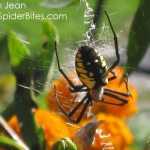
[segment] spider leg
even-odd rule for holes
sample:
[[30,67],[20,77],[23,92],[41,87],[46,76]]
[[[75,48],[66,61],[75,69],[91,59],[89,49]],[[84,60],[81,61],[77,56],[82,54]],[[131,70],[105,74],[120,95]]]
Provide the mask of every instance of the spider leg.
[[[75,100],[75,97],[71,106],[71,111],[69,113],[64,110],[60,104],[56,93],[56,87],[54,84],[54,90],[55,96],[58,106],[63,113],[73,122],[76,123],[80,122],[81,119],[84,114],[85,111],[87,107],[92,100],[90,96],[90,99],[88,93],[77,105],[73,110],[72,107]],[[73,120],[71,117],[85,101],[86,101],[85,105],[84,105],[82,110],[78,118],[76,119],[78,120]]]
[[112,70],[109,72],[113,74],[113,76],[109,78],[108,77],[108,81],[109,81],[113,80],[117,78],[117,74]]
[[121,95],[122,96],[126,96],[127,97],[131,96],[132,97],[130,93],[130,91],[128,85],[128,74],[126,73],[127,78],[127,82],[124,78],[122,78],[126,86],[127,93],[123,92],[122,92],[108,88],[105,87],[104,89],[106,92],[110,92]]
[[[79,123],[82,118],[89,104],[90,104],[90,107],[92,103],[91,102],[92,100],[91,98],[89,98],[86,101],[80,114],[76,120],[74,120],[71,117],[69,117],[70,121],[74,122],[74,123]],[[90,103],[91,103],[91,104]]]
[[109,17],[106,11],[105,12],[105,13],[107,17],[109,23],[114,36],[114,41],[115,45],[116,55],[117,59],[113,64],[108,70],[109,72],[115,68],[118,64],[120,60],[120,57],[118,47],[118,40],[112,25]]
[[131,96],[129,89],[127,92],[128,93],[122,92],[108,88],[105,88],[104,91],[107,92],[113,93],[116,94],[127,97]]
[[[127,80],[126,82],[124,78],[121,79],[124,81],[124,82],[126,86],[127,92],[128,93],[121,92],[108,88],[105,87],[105,90],[111,92],[115,92],[113,93],[119,94],[123,96],[131,96],[132,97],[132,95],[130,93],[128,85],[128,74],[126,73],[125,75],[127,76]],[[111,77],[108,79],[110,81],[116,78],[117,78],[117,74],[115,72],[111,71],[112,75],[113,74],[115,75]]]
[[104,101],[104,99],[101,99],[103,100],[99,102],[101,102],[113,105],[122,106],[126,104],[127,102],[128,104],[128,100],[126,99],[113,94],[112,93],[104,92],[104,95],[111,96],[109,97],[114,98],[122,102],[123,103],[118,104],[120,103],[115,103]]
[[[122,106],[126,104],[127,102],[128,104],[128,100],[124,98],[120,97],[119,98],[119,94],[121,96],[129,97],[130,95],[132,97],[130,93],[130,91],[128,85],[128,76],[126,73],[127,78],[127,82],[123,77],[124,83],[125,83],[127,92],[125,93],[126,92],[122,92],[108,88],[104,88],[104,95],[106,95],[116,99],[122,102],[123,103],[117,104],[113,103],[104,101],[104,98],[102,102],[114,105]],[[117,95],[115,95],[116,93]]]
[[[56,87],[54,84],[55,97],[58,105],[61,110],[67,117],[71,117],[83,103],[85,101],[87,97],[84,97],[74,109],[69,112],[69,113],[64,110],[60,104],[60,103],[57,96],[56,91]],[[73,105],[73,104],[72,103],[72,105]],[[71,105],[71,107],[72,107],[72,106]]]
[[57,48],[57,44],[55,40],[55,50],[56,56],[58,67],[58,68],[60,72],[64,77],[66,79],[70,86],[71,87],[75,90],[73,91],[79,92],[77,91],[81,91],[79,90],[83,88],[86,86],[82,85],[77,85],[75,86],[67,76],[62,69],[61,69],[59,60],[58,55]]
[[76,97],[76,95],[73,100],[71,105],[70,112],[72,111],[73,105],[75,101]]

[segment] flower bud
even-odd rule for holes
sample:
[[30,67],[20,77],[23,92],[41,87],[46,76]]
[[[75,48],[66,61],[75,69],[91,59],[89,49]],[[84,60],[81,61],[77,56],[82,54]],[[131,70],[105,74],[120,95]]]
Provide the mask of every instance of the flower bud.
[[77,150],[76,146],[72,141],[71,139],[67,138],[62,138],[59,140],[53,145],[52,150]]

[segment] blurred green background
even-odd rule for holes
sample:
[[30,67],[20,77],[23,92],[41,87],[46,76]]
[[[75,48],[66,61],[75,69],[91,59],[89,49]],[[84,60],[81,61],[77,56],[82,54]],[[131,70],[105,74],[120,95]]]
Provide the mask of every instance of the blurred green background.
[[[71,4],[68,6],[61,8],[56,9],[41,7],[40,3],[42,3],[42,1],[37,0],[32,2],[25,0],[27,1],[19,1],[19,3],[25,3],[27,7],[26,9],[17,9],[7,10],[3,8],[1,10],[2,13],[14,13],[16,12],[17,14],[22,13],[30,12],[34,11],[37,14],[65,14],[67,15],[67,19],[54,20],[51,20],[56,27],[58,31],[59,34],[61,47],[65,47],[67,42],[69,42],[70,38],[71,38],[75,41],[79,41],[83,38],[83,34],[87,29],[88,26],[85,27],[84,23],[84,19],[83,17],[85,9],[86,8],[84,3],[83,2],[79,2]],[[117,1],[113,0],[111,1],[105,1],[103,5],[100,8],[102,12],[102,16],[100,16],[100,21],[97,28],[101,26],[103,22],[107,22],[104,12],[102,11],[107,10],[108,14],[112,15],[111,19],[116,32],[124,31],[124,35],[127,36],[129,31],[130,26],[138,5],[139,1],[137,0],[129,0],[128,2],[124,1]],[[22,19],[24,20],[11,20],[1,21],[1,25],[0,28],[1,32],[6,33],[7,34],[8,33],[10,29],[18,33],[22,38],[30,43],[28,46],[33,50],[41,46],[41,36],[42,32],[41,25],[41,20],[26,20]],[[94,9],[97,7],[96,3],[98,2],[95,0],[89,0],[88,2],[90,6]],[[3,1],[1,3],[4,7],[7,3]],[[11,3],[15,3],[17,2],[12,0]],[[1,37],[2,36],[4,35],[1,33]],[[59,5],[59,0],[58,3]]]
[[[19,3],[25,3],[27,7],[26,9],[8,9],[0,8],[1,14],[8,14],[19,13],[23,14],[27,12],[31,13],[33,10],[37,14],[45,14],[45,16],[49,14],[67,14],[67,19],[54,20],[50,20],[53,25],[56,29],[57,33],[59,37],[58,48],[60,56],[61,62],[65,63],[66,59],[63,59],[67,54],[66,48],[73,48],[79,44],[76,43],[84,39],[83,33],[88,30],[89,26],[84,24],[84,12],[86,8],[84,2],[74,1],[55,1],[55,0],[48,2],[49,1],[31,0],[33,1],[25,0],[20,0]],[[19,39],[23,40],[25,44],[33,56],[37,54],[42,48],[44,40],[42,32],[42,21],[34,19],[28,20],[16,20],[8,19],[4,21],[0,20],[0,45],[1,49],[0,54],[0,98],[1,104],[0,109],[1,113],[7,106],[7,105],[13,101],[13,94],[15,90],[15,78],[11,74],[11,68],[7,58],[8,54],[6,43],[4,43],[5,39],[10,37],[9,31],[14,31],[18,35]],[[145,56],[141,62],[138,68],[132,68],[134,72],[130,75],[130,81],[137,89],[139,96],[138,104],[140,109],[139,114],[131,119],[129,123],[131,127],[133,133],[136,138],[137,142],[135,146],[142,147],[147,137],[150,133],[150,128],[147,127],[150,121],[144,114],[149,115],[150,102],[149,104],[150,96],[149,92],[150,90],[150,59],[149,61],[150,54],[148,50]],[[101,14],[99,17],[96,28],[98,29],[102,27],[103,23],[108,24],[107,19],[103,11],[106,10],[110,16],[115,31],[118,36],[119,43],[125,50],[128,43],[128,37],[130,30],[131,25],[138,7],[140,0],[129,0],[127,1],[123,0],[119,1],[113,0],[107,0],[100,6]],[[98,0],[88,0],[89,5],[94,11],[97,7]],[[125,65],[126,59],[126,52],[122,52],[121,57],[121,64]],[[12,1],[1,1],[0,3],[3,7],[7,3],[17,3],[17,0],[10,0]],[[60,6],[66,2],[70,2],[71,3],[63,7]],[[134,126],[133,122],[138,122],[139,126]],[[43,65],[37,69],[43,70]],[[41,80],[41,84],[45,84],[45,79],[43,79],[43,83]],[[47,7],[42,6],[45,2]],[[45,60],[45,62],[50,62],[50,60]],[[58,9],[53,7],[58,6]],[[51,3],[50,7],[47,6]],[[137,146],[137,143],[140,144]],[[57,3],[57,5],[53,4]],[[45,51],[42,52],[45,53]]]

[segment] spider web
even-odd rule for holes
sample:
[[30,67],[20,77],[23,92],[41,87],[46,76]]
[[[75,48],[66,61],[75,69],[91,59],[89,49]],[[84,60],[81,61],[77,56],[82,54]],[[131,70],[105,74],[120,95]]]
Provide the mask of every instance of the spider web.
[[[66,38],[67,44],[64,46],[60,44],[58,46],[59,49],[63,49],[64,52],[65,50],[65,55],[59,55],[61,60],[61,66],[63,69],[65,73],[69,73],[75,67],[74,65],[75,55],[77,51],[77,47],[78,47],[89,42],[89,38],[91,33],[91,31],[95,29],[90,19],[92,18],[91,14],[87,14],[89,12],[87,11],[86,10],[86,16],[89,17],[87,21],[83,16],[83,20],[87,23],[87,22],[91,23],[90,29],[86,32],[84,32],[84,30],[82,26],[80,24],[80,28],[85,37],[85,39],[81,40],[74,40],[74,38],[69,38],[70,35]],[[95,31],[99,33],[94,41],[94,43],[92,43],[93,47],[94,47],[100,51],[102,55],[106,58],[108,64],[111,64],[115,58],[115,53],[113,37],[110,28],[103,22],[102,26]],[[139,94],[141,90],[141,86],[143,85],[142,89],[146,91],[150,91],[150,83],[145,85],[143,82],[145,83],[149,82],[149,75],[146,74],[141,71],[137,70],[138,72],[139,73],[134,73],[130,78],[130,82],[134,84],[137,87]],[[127,41],[127,37],[126,32],[128,33],[128,28],[123,30],[121,29],[118,33],[117,31],[117,35],[119,42],[119,51],[121,55],[121,64],[124,64],[126,60],[125,51],[125,47],[127,43],[123,41]],[[116,11],[114,13],[110,14],[111,20],[113,23],[113,17],[117,16],[119,11],[122,9],[122,11],[128,10],[131,6],[126,5],[121,7],[119,5],[118,7],[112,4],[108,4],[107,6],[103,5],[102,8],[107,10],[108,9],[114,9],[114,7]],[[41,48],[40,44],[37,44],[37,46],[31,46],[36,42],[33,40],[29,40],[23,37],[25,35],[22,35],[22,38],[16,40],[20,40],[28,46],[35,51],[41,50],[49,55],[50,55],[49,51],[46,51]],[[149,61],[149,57],[150,53],[148,52],[146,56],[144,58],[140,65],[143,68],[148,68],[147,63]],[[36,81],[37,82],[39,87],[44,85],[46,87],[50,87],[50,83],[47,82],[46,78]],[[13,100],[13,96],[12,97],[8,96],[3,99],[4,105],[5,105],[10,102],[10,98],[12,102]],[[58,71],[57,67],[56,67],[53,75],[56,80],[60,75]],[[45,72],[50,68],[46,68],[44,65],[40,67],[42,68],[36,68],[38,70],[41,72]],[[32,58],[26,56],[25,60],[31,59],[33,63],[37,63],[35,62],[40,61],[42,60],[36,60]],[[2,26],[0,29],[0,34],[3,35],[10,36],[5,32],[4,32]],[[9,93],[8,95],[13,95],[13,93],[15,89],[15,88],[11,87],[13,88],[8,89]],[[85,94],[86,93],[82,93],[76,100],[79,101]],[[32,66],[28,66],[29,71],[33,71],[35,68],[32,68]],[[2,71],[3,70],[7,71],[4,66],[1,65],[0,67]],[[40,94],[43,92],[38,90],[37,91],[38,87],[33,88]],[[7,21],[5,22],[1,22],[0,24],[3,26],[8,23]],[[51,64],[49,60],[44,60],[46,61],[42,64],[47,63]],[[87,10],[89,9],[90,9],[90,13],[92,12],[90,8],[90,6],[86,6]],[[139,81],[136,80],[143,77],[144,81],[137,80]],[[22,57],[17,54],[16,53],[16,57]],[[95,6],[94,2],[89,2],[91,3]],[[23,70],[25,70],[25,66],[23,66]],[[113,24],[116,24],[120,21],[118,21]],[[3,56],[3,53],[0,53],[1,56]],[[18,24],[17,20],[16,22],[15,20],[16,24]],[[85,4],[88,5],[87,1]],[[63,114],[58,113],[62,116]],[[31,32],[32,35],[32,29],[30,32]],[[31,37],[34,38],[34,35]],[[39,30],[37,27],[37,31]],[[25,86],[25,88],[29,88],[27,87]],[[61,91],[57,91],[60,92],[61,95]],[[28,9],[30,9],[29,6]],[[119,23],[122,24],[122,22]],[[141,107],[145,107],[145,105],[144,106]],[[24,32],[26,31],[21,31]],[[57,113],[59,112],[54,112]]]

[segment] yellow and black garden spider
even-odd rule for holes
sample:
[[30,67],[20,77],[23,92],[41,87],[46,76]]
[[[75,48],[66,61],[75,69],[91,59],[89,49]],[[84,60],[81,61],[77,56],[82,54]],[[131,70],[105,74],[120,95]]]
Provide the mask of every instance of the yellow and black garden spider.
[[[105,12],[107,18],[114,36],[114,40],[116,53],[117,60],[113,63],[113,65],[108,68],[107,67],[106,63],[102,55],[95,49],[89,46],[82,46],[79,48],[75,59],[76,71],[79,78],[83,84],[81,85],[74,85],[72,82],[63,71],[60,66],[57,49],[56,42],[55,43],[55,49],[58,66],[58,68],[61,74],[62,74],[69,84],[69,89],[72,93],[77,92],[87,92],[85,96],[72,110],[72,106],[70,106],[71,108],[69,113],[65,111],[61,105],[60,104],[57,96],[56,89],[55,85],[54,84],[55,97],[59,107],[61,110],[72,122],[77,123],[81,120],[88,106],[92,106],[93,101],[96,102],[100,102],[109,104],[114,105],[122,106],[129,102],[128,101],[128,100],[123,97],[128,97],[130,96],[130,92],[128,86],[128,78],[127,76],[127,80],[123,79],[124,83],[125,83],[127,92],[122,92],[108,88],[104,87],[104,86],[108,84],[108,82],[117,78],[116,74],[113,70],[118,64],[120,60],[120,56],[118,50],[118,41],[112,25],[109,17],[106,11]],[[81,112],[76,120],[75,120],[71,118],[73,115],[79,108],[85,101],[85,103]],[[114,98],[119,101],[121,102],[119,103],[115,103],[107,101],[103,98],[103,94],[104,95]],[[112,77],[108,78],[108,73],[112,73]],[[74,99],[72,105],[74,104],[75,98]]]

